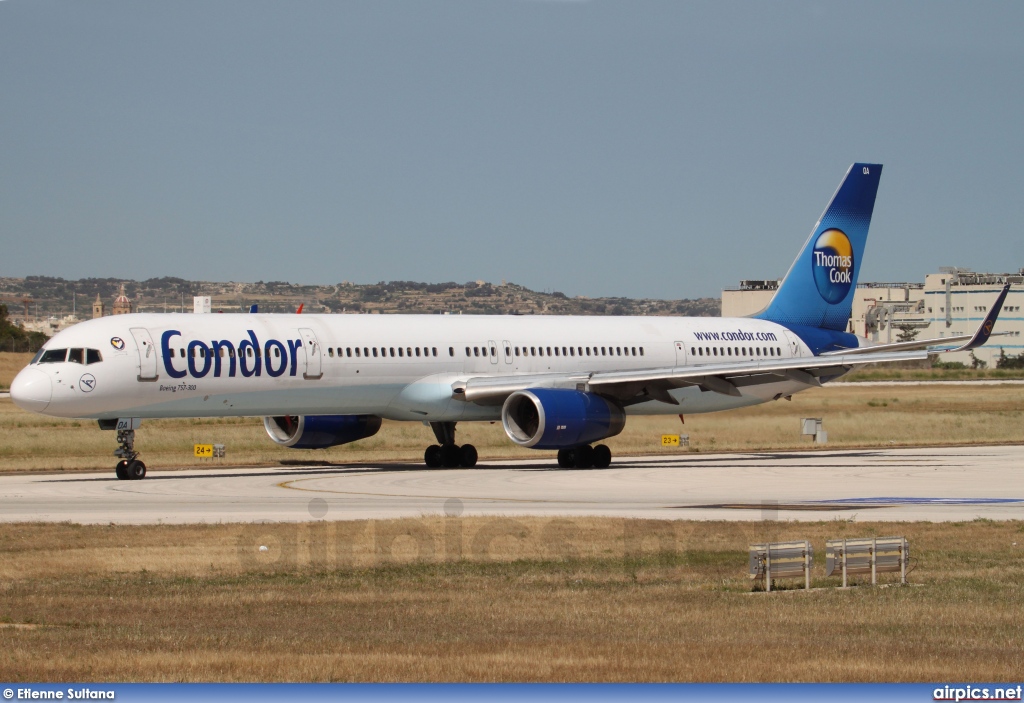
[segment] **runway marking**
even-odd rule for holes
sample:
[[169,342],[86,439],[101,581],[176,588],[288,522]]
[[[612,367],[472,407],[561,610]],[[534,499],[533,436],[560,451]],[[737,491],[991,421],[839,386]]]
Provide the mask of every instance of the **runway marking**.
[[878,498],[850,498],[827,501],[813,501],[819,503],[860,505],[866,503],[875,503],[891,505],[900,505],[904,504],[911,505],[917,504],[928,505],[958,505],[991,504],[1023,503],[1024,499],[1016,498],[949,498],[909,497],[880,497]]
[[728,503],[716,504],[686,505],[672,506],[676,509],[714,509],[747,510],[782,511],[786,510],[795,511],[810,511],[829,512],[839,510],[850,510],[895,507],[891,505],[874,504],[840,505],[828,503],[805,502],[807,503],[781,503],[759,504]]
[[307,488],[290,485],[301,481],[318,480],[317,476],[304,479],[298,479],[275,484],[281,488],[308,492],[379,497],[391,497],[438,500],[443,497],[447,499],[454,498],[466,501],[486,501],[516,503],[536,503],[589,505],[598,503],[600,501],[559,500],[537,499],[524,499],[472,496],[474,497],[460,496],[443,496],[431,495],[345,491],[329,489],[319,489]]

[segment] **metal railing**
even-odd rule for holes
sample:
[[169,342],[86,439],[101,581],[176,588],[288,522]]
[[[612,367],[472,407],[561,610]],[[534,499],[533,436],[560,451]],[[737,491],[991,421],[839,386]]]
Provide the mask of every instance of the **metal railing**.
[[826,541],[826,576],[832,576],[840,571],[842,575],[842,587],[847,588],[849,576],[871,574],[871,584],[876,586],[879,573],[900,573],[900,584],[906,584],[906,577],[909,560],[909,546],[905,537],[877,537],[871,538],[833,540]]
[[804,577],[805,589],[810,589],[810,573],[813,562],[813,550],[809,541],[805,541],[759,544],[749,545],[749,578],[754,579],[763,579],[765,591],[771,592],[772,579]]

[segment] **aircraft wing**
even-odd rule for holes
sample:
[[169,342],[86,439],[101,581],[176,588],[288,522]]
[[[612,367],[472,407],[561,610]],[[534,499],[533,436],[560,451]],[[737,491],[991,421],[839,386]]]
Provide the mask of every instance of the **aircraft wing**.
[[967,351],[983,345],[993,336],[999,336],[1008,333],[992,333],[994,326],[1010,288],[1011,284],[1006,283],[992,307],[981,324],[973,335],[958,335],[950,337],[921,340],[916,340],[827,352],[820,356],[847,355],[870,355],[879,353],[910,350],[941,346],[946,347],[957,343],[966,342],[961,347],[935,349],[931,351],[940,353]]
[[614,398],[624,405],[656,400],[672,404],[679,404],[669,393],[671,389],[697,385],[701,390],[739,397],[743,387],[786,381],[794,381],[809,386],[815,386],[845,373],[855,366],[884,362],[922,360],[927,358],[926,351],[878,352],[871,355],[836,355],[786,359],[745,361],[624,371],[606,371],[587,373],[560,373],[494,377],[475,377],[453,384],[453,398],[485,405],[500,405],[513,392],[530,388],[575,388]]

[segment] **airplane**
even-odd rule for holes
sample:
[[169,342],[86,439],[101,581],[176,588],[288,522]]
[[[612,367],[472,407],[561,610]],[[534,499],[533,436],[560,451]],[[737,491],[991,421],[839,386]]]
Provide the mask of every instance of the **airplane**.
[[988,341],[1009,287],[1004,288],[976,334],[880,345],[846,331],[882,168],[880,164],[856,163],[850,167],[766,309],[743,318],[292,314],[223,314],[128,314],[85,321],[54,335],[12,383],[10,396],[19,408],[52,416],[97,420],[100,429],[117,431],[117,479],[144,479],[147,470],[135,447],[135,431],[144,418],[261,416],[271,441],[286,448],[329,448],[375,435],[384,419],[429,424],[436,439],[423,453],[427,467],[474,467],[479,456],[473,445],[456,443],[457,422],[500,422],[514,445],[556,452],[559,467],[604,468],[612,462],[611,450],[600,442],[621,432],[629,415],[689,414],[722,411],[777,400],[833,380],[863,364],[924,359],[931,352],[970,350]]

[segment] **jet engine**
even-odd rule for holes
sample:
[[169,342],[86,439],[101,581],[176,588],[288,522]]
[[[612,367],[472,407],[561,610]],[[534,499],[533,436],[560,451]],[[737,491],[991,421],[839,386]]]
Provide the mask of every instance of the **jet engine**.
[[375,435],[381,427],[382,418],[372,415],[327,415],[323,416],[286,416],[264,417],[264,426],[269,436],[275,443],[286,447],[300,449],[319,449],[348,443]]
[[592,393],[568,389],[527,389],[512,393],[504,403],[501,416],[503,426],[509,438],[518,445],[536,449],[564,449],[576,447],[619,434],[625,425],[625,411],[612,401]]

